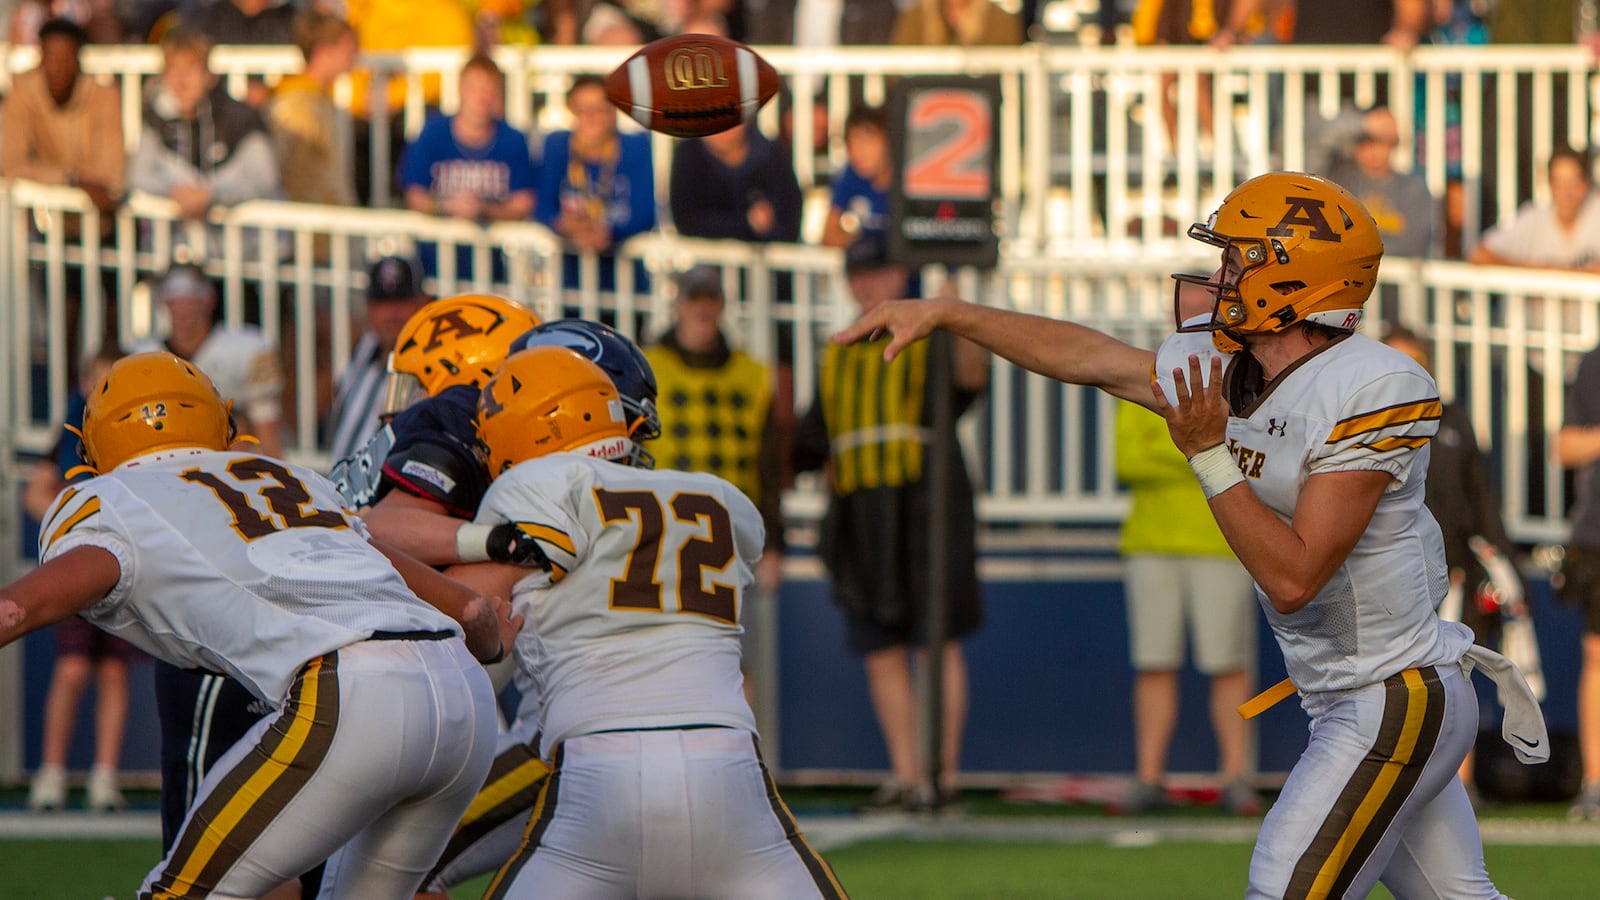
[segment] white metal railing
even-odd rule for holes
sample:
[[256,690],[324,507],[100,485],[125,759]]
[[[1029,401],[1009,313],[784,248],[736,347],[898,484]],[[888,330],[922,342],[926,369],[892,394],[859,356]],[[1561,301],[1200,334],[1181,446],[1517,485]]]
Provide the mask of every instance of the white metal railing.
[[[802,186],[820,184],[844,162],[842,123],[854,96],[883,100],[890,79],[918,73],[992,75],[1001,80],[999,184],[1007,236],[1016,252],[1052,252],[1088,238],[1145,244],[1162,240],[1164,227],[1201,218],[1238,179],[1269,169],[1307,166],[1307,124],[1337,112],[1337,93],[1329,88],[1346,79],[1352,101],[1365,104],[1385,94],[1402,127],[1394,162],[1403,170],[1420,169],[1436,194],[1443,193],[1451,166],[1448,109],[1460,108],[1459,155],[1467,245],[1475,242],[1483,209],[1509,218],[1520,200],[1519,181],[1544,198],[1543,166],[1565,120],[1570,143],[1585,148],[1595,131],[1593,57],[1582,45],[1419,47],[1408,54],[1382,47],[1242,46],[1223,52],[1201,47],[1112,47],[1027,44],[1017,48],[758,47],[785,77],[788,91],[760,113],[767,134],[788,134]],[[464,47],[366,55],[359,64],[369,87],[359,99],[347,78],[335,90],[338,103],[370,119],[371,196],[378,207],[392,202],[388,121],[399,116],[405,137],[417,135],[427,114],[423,80],[438,78],[440,109],[453,111]],[[532,135],[567,124],[564,94],[576,74],[608,72],[627,54],[627,47],[501,47],[494,54],[508,75],[506,119]],[[142,86],[161,66],[157,47],[128,45],[85,48],[84,69],[121,88],[125,137],[131,149],[139,139]],[[273,81],[303,66],[294,48],[221,46],[213,53],[212,66],[240,97],[252,74]],[[36,48],[0,44],[0,88],[37,61]],[[1169,135],[1162,123],[1162,73],[1175,75],[1176,130]],[[665,192],[672,139],[656,135],[657,190]],[[390,110],[385,86],[392,77],[407,84],[403,107]],[[1201,122],[1201,92],[1210,98],[1211,120]],[[345,118],[339,134],[350,153],[351,122]]]
[[[574,315],[608,319],[643,341],[667,326],[671,273],[699,263],[721,266],[732,297],[728,322],[735,340],[758,357],[792,365],[796,412],[810,405],[819,350],[829,334],[853,315],[838,250],[801,245],[753,245],[685,239],[662,233],[642,234],[620,248],[616,290],[601,290],[598,259],[584,259],[578,283],[563,283],[561,244],[534,222],[480,226],[423,215],[260,201],[218,213],[209,226],[221,230],[224,253],[203,263],[224,285],[224,320],[245,322],[248,296],[258,299],[257,321],[291,361],[293,389],[285,404],[288,455],[321,468],[330,463],[319,441],[318,377],[343,369],[354,337],[350,316],[370,258],[438,241],[441,260],[453,260],[455,246],[468,247],[479,261],[473,282],[440,283],[438,292],[489,291],[514,298],[547,316]],[[1600,343],[1600,278],[1578,274],[1392,258],[1383,265],[1380,289],[1407,322],[1434,340],[1437,376],[1445,395],[1469,402],[1475,426],[1501,480],[1508,524],[1522,540],[1559,540],[1564,532],[1565,489],[1547,452],[1560,419],[1564,375],[1583,352]],[[15,451],[43,452],[53,443],[65,404],[68,358],[98,343],[100,304],[84,301],[78,334],[67,333],[67,310],[81,269],[87,297],[103,282],[116,288],[114,315],[125,339],[160,327],[143,281],[165,268],[169,237],[184,230],[168,200],[138,197],[117,213],[115,247],[77,246],[48,224],[75,210],[93,220],[93,207],[77,189],[0,181],[0,241],[14,301],[0,323],[0,337],[10,352],[0,404],[5,437]],[[1111,400],[1093,389],[1065,386],[997,363],[988,403],[964,425],[964,435],[981,483],[980,511],[987,522],[1112,523],[1125,509],[1112,471]],[[1004,255],[997,270],[956,272],[960,293],[985,303],[1082,321],[1138,344],[1154,346],[1172,322],[1170,271],[1207,271],[1215,262],[1200,246],[1168,241],[1152,254],[1102,247],[1074,256]],[[816,482],[805,482],[786,502],[796,516],[814,516],[822,507]],[[507,281],[488,281],[490,252],[505,253]],[[649,276],[648,284],[633,282],[635,261]]]

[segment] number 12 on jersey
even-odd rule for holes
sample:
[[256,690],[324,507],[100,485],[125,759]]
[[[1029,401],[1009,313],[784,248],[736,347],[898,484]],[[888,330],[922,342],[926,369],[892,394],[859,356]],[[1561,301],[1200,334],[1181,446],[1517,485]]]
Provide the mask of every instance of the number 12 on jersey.
[[[611,579],[611,608],[664,612],[663,599],[667,586],[660,580],[659,567],[663,552],[677,553],[677,583],[671,587],[677,593],[677,611],[700,614],[731,623],[737,623],[737,594],[735,585],[708,580],[707,573],[726,572],[736,557],[730,512],[715,496],[698,493],[676,493],[666,503],[654,492],[642,490],[609,491],[597,488],[594,494],[602,523],[609,525],[631,520],[637,527],[637,536],[625,562],[622,577]],[[666,519],[670,507],[672,524]]]

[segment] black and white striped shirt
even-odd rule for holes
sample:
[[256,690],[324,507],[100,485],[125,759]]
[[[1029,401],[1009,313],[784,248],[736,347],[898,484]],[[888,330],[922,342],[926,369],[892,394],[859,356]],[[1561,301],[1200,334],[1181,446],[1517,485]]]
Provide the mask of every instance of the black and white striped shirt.
[[387,353],[382,352],[375,334],[368,332],[362,336],[353,350],[349,364],[340,381],[329,419],[330,439],[330,461],[335,463],[351,455],[364,446],[379,428],[387,374]]

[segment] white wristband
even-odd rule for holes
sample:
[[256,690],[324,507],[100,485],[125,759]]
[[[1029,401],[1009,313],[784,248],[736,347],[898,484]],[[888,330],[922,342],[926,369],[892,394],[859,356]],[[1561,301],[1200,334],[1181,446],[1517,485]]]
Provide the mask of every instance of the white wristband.
[[484,562],[491,559],[487,549],[487,541],[493,526],[469,523],[459,527],[456,533],[456,546],[458,558],[464,563]]
[[1233,487],[1246,481],[1224,443],[1220,444],[1195,454],[1189,458],[1189,463],[1196,475],[1207,499],[1212,499]]

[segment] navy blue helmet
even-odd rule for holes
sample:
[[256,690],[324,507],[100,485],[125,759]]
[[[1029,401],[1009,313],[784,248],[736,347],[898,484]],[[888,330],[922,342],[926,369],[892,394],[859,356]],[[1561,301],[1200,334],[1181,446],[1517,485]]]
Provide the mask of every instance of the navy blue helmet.
[[509,355],[531,347],[546,346],[562,346],[575,350],[600,366],[611,378],[621,396],[631,432],[630,437],[637,443],[660,437],[661,423],[657,409],[658,388],[653,369],[644,354],[634,342],[609,325],[585,319],[569,318],[545,322],[525,332],[511,343]]

